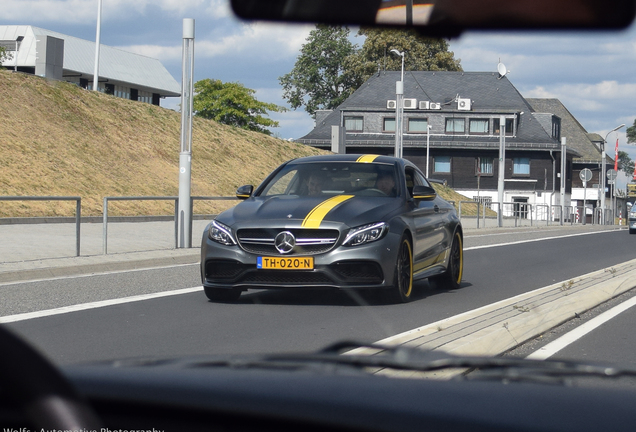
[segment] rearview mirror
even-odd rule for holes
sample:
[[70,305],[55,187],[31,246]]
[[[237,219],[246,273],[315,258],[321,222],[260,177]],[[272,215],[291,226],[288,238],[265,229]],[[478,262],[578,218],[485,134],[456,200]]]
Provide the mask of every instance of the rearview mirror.
[[250,197],[252,195],[253,191],[253,186],[251,185],[245,185],[240,187],[239,187],[236,192],[236,197],[239,199],[246,199]]
[[468,29],[618,29],[630,25],[636,13],[636,2],[630,0],[427,0],[231,0],[232,8],[239,17],[251,20],[269,20],[289,22],[311,22],[333,24],[409,26],[417,27],[423,35],[454,36]]
[[437,195],[435,189],[429,186],[421,185],[414,185],[412,194],[414,199],[419,200],[434,200]]

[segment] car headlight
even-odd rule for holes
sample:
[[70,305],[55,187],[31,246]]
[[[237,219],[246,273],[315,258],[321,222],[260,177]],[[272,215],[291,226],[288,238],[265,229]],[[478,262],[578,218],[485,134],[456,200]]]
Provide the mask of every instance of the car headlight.
[[210,224],[208,231],[208,235],[210,239],[221,244],[226,245],[236,245],[237,243],[234,238],[231,228],[215,220]]
[[633,211],[629,213],[629,217],[632,218],[636,218],[636,211]]
[[381,222],[354,228],[352,228],[342,245],[349,246],[356,246],[372,242],[381,239],[388,230],[386,223]]

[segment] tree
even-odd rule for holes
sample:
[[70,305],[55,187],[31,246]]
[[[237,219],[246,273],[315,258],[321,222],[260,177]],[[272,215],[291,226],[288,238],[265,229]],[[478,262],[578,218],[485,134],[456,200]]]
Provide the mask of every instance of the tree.
[[306,44],[302,45],[301,51],[291,72],[278,78],[283,88],[283,98],[295,109],[304,106],[306,111],[313,116],[318,109],[333,109],[342,103],[356,88],[351,81],[351,76],[344,73],[344,63],[346,58],[355,53],[357,47],[348,40],[349,31],[347,27],[323,25],[318,25],[308,36]]
[[[10,59],[11,57],[11,55],[7,53],[6,48],[2,46],[0,46],[0,64],[6,60]],[[3,66],[0,66],[0,70],[2,67]]]
[[629,157],[628,153],[623,151],[618,151],[618,169],[624,172],[627,176],[631,178],[634,172],[634,161]]
[[636,143],[636,118],[632,126],[627,128],[626,130],[627,140],[628,143]]
[[224,83],[219,80],[205,79],[194,83],[195,94],[193,100],[194,115],[244,129],[261,132],[271,136],[271,131],[265,128],[272,127],[278,127],[279,123],[266,117],[268,111],[282,112],[286,109],[275,104],[258,101],[254,96],[255,91],[244,86],[237,82]]
[[449,43],[445,39],[427,38],[421,37],[414,29],[395,29],[369,28],[361,27],[357,35],[367,37],[361,49],[346,60],[346,70],[357,87],[363,84],[368,78],[379,70],[388,70],[397,71],[401,70],[401,57],[391,53],[392,48],[405,53],[404,64],[405,71],[462,71],[460,60],[454,58],[454,53],[449,50]]

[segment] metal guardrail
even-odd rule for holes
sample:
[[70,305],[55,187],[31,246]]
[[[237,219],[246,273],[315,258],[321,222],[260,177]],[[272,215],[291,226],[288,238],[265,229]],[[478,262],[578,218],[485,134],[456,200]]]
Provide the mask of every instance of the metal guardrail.
[[[175,244],[175,248],[178,248],[178,208],[179,196],[128,196],[126,197],[104,197],[103,202],[103,254],[107,254],[108,236],[108,201],[114,201],[174,201]],[[235,197],[223,197],[201,196],[192,196],[190,199],[190,207],[192,211],[194,200],[205,200],[209,201],[218,200],[239,200]],[[192,221],[191,219],[190,233],[192,233]]]
[[80,256],[80,237],[81,215],[81,197],[73,196],[0,196],[0,201],[75,201],[76,203],[76,240],[76,256]]

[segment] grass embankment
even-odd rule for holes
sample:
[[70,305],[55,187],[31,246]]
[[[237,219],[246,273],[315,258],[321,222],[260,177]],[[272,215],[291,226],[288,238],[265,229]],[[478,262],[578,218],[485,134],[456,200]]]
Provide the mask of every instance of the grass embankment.
[[[438,195],[448,201],[454,202],[455,208],[458,209],[460,201],[471,201],[471,199],[463,195],[462,195],[450,188],[436,183],[432,183]],[[461,210],[461,216],[477,216],[477,204],[462,203]],[[486,217],[495,217],[497,213],[487,207],[486,212]],[[483,206],[479,206],[479,216],[483,216]]]
[[[178,173],[181,115],[171,110],[85,90],[71,84],[0,70],[0,110],[2,126],[0,130],[0,196],[81,196],[83,216],[101,216],[104,196],[178,196]],[[238,186],[245,184],[257,184],[279,164],[291,158],[326,153],[309,147],[195,117],[193,128],[192,196],[233,196]],[[0,202],[0,217],[74,216],[75,202]],[[110,202],[109,215],[173,215],[175,203],[159,201]],[[195,213],[215,213],[234,204],[234,200],[215,202],[195,201]],[[435,184],[438,193],[447,200],[458,202],[469,199],[449,188]],[[462,215],[475,215],[477,206],[463,204]]]
[[[102,214],[103,196],[178,196],[178,170],[180,146],[180,114],[168,109],[85,90],[71,84],[0,70],[0,110],[2,126],[0,130],[0,195],[77,196],[82,197],[82,215],[97,216]],[[238,186],[245,184],[257,184],[280,163],[291,158],[323,153],[313,148],[195,117],[193,127],[192,194],[196,196],[233,196]],[[75,203],[49,202],[0,202],[0,217],[69,216],[74,214]],[[111,215],[171,215],[174,210],[174,202],[132,201],[108,204]],[[211,203],[195,201],[195,213],[213,213],[235,202]]]

